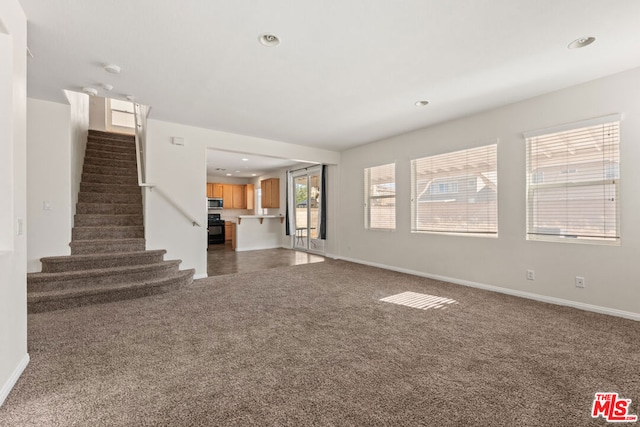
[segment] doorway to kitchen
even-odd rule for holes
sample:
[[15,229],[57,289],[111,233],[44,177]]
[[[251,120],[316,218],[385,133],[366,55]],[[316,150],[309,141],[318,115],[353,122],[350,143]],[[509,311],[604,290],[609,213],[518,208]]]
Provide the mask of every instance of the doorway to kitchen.
[[322,191],[321,179],[322,175],[322,170],[321,165],[292,172],[290,188],[293,194],[288,200],[293,200],[293,219],[294,233],[291,233],[293,237],[293,248],[297,250],[302,250],[310,252],[324,253],[325,248],[324,244],[326,242],[320,238]]

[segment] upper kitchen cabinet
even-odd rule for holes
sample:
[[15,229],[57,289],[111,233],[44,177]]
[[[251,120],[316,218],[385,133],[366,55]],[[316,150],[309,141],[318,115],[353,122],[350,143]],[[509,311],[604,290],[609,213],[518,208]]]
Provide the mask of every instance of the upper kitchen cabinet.
[[223,198],[223,186],[222,184],[214,183],[212,185],[212,193],[214,198]]
[[233,195],[232,200],[232,209],[246,209],[245,188],[247,187],[244,185],[232,185],[232,192]]
[[222,184],[214,183],[207,183],[207,197],[210,198],[222,198],[223,196],[223,188]]
[[223,190],[222,194],[223,200],[223,207],[227,209],[233,209],[233,189],[234,185],[230,184],[222,184]]
[[245,195],[246,209],[254,209],[254,197],[255,199],[254,185],[252,184],[247,184],[245,187]]
[[279,178],[270,178],[261,181],[262,203],[262,208],[279,208],[280,191],[279,184]]
[[223,207],[226,209],[254,209],[255,204],[254,203],[255,192],[253,184],[247,184],[245,185],[235,184],[207,183],[207,198],[223,198]]

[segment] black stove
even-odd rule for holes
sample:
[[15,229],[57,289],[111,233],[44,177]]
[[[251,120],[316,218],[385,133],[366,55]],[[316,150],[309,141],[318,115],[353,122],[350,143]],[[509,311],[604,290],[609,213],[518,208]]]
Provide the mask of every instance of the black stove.
[[225,240],[225,221],[221,219],[219,213],[215,213],[211,214],[208,214],[208,244],[224,244]]

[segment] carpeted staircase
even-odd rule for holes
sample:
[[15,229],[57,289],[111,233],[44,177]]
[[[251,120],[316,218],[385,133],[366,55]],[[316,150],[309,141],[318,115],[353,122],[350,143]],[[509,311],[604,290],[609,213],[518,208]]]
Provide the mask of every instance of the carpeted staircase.
[[71,256],[42,257],[42,272],[28,274],[27,282],[28,300],[28,312],[33,313],[140,297],[169,291],[190,283],[193,279],[194,269],[179,271],[180,260],[163,261],[165,250],[145,250],[141,189],[138,185],[134,136],[124,135],[90,130],[87,144],[71,243]]

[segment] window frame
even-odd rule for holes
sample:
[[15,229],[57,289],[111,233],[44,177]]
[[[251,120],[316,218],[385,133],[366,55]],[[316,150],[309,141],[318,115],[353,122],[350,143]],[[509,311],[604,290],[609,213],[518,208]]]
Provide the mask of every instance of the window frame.
[[[621,213],[620,192],[621,134],[620,130],[622,119],[621,114],[613,114],[605,116],[566,124],[558,126],[524,133],[526,158],[525,163],[525,180],[526,184],[525,203],[526,218],[525,235],[527,241],[572,243],[611,246],[619,246],[621,241],[621,228],[620,219]],[[532,174],[542,172],[532,170],[531,158],[532,154],[531,139],[563,132],[577,131],[599,125],[604,126],[608,124],[617,124],[617,163],[611,163],[603,160],[601,165],[603,173],[603,178],[569,182],[544,183],[544,177],[538,182],[534,182]],[[535,233],[534,223],[535,219],[533,201],[536,190],[545,189],[553,190],[555,189],[605,186],[609,184],[613,184],[615,203],[615,226],[616,236],[610,237],[553,233],[549,234]],[[578,173],[581,162],[573,164],[569,163],[562,165],[571,168],[559,173]],[[610,177],[611,166],[615,166],[614,171],[618,176]]]
[[[365,230],[395,232],[397,229],[397,190],[396,186],[397,180],[397,162],[394,162],[367,167],[364,168],[364,226]],[[371,169],[388,167],[393,166],[393,195],[377,195],[373,196],[370,194],[371,186]],[[371,227],[371,221],[372,216],[371,213],[372,200],[383,200],[388,199],[393,200],[393,227]]]
[[[411,159],[410,163],[411,167],[411,222],[410,227],[411,233],[420,234],[430,234],[475,237],[498,238],[499,232],[498,191],[498,150],[499,140],[497,138],[490,141],[485,141],[471,147],[459,149],[442,153],[433,154]],[[464,152],[491,147],[495,146],[495,168],[496,180],[495,184],[496,188],[495,197],[495,232],[491,231],[469,231],[460,229],[456,230],[452,230],[420,229],[418,225],[419,218],[418,211],[422,193],[418,194],[417,174],[416,170],[418,162],[431,158],[450,155],[459,155]],[[450,195],[456,195],[466,191],[466,188],[461,191],[459,182],[463,182],[468,186],[471,179],[466,171],[452,176],[434,178],[431,184],[446,180],[455,181],[456,192],[432,192],[428,190],[431,195],[443,196]],[[424,190],[426,192],[429,187]]]

